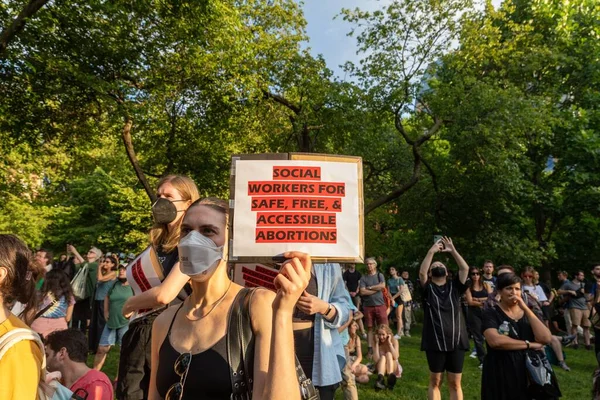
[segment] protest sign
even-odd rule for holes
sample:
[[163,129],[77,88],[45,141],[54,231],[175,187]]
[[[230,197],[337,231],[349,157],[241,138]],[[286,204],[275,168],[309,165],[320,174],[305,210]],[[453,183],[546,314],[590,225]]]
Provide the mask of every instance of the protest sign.
[[278,270],[272,266],[262,264],[244,263],[236,263],[234,267],[234,282],[245,287],[263,287],[273,291],[276,291],[273,281],[278,274]]
[[307,252],[318,262],[362,262],[364,255],[362,177],[362,160],[358,157],[353,157],[291,153],[272,155],[234,156],[232,160],[231,206],[231,229],[230,262],[272,262],[271,257],[293,250]]

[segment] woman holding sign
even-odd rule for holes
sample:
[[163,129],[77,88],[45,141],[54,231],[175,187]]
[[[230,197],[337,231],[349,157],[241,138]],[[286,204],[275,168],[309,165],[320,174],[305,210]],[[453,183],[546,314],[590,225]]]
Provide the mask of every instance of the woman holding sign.
[[227,399],[234,398],[292,400],[300,399],[294,360],[294,344],[292,324],[292,315],[295,306],[308,284],[312,267],[310,256],[296,252],[285,253],[286,261],[274,281],[277,293],[263,289],[249,290],[232,282],[227,273],[228,235],[227,231],[228,205],[224,200],[204,199],[191,204],[183,220],[179,250],[181,271],[191,279],[192,293],[179,307],[170,307],[157,318],[153,325],[150,399]]
[[[181,273],[179,267],[177,245],[179,241],[182,218],[185,211],[190,205],[199,198],[198,190],[194,182],[186,176],[170,175],[159,180],[157,187],[157,199],[152,208],[154,224],[150,232],[151,244],[155,249],[161,264],[164,280],[161,284],[128,299],[123,308],[123,314],[127,319],[134,311],[160,308],[157,310],[132,321],[122,340],[121,354],[116,392],[119,399],[132,400],[147,399],[150,380],[150,338],[153,321],[162,310],[161,306],[167,305],[176,299],[189,280],[188,276]],[[185,298],[185,293],[181,293],[181,299]]]

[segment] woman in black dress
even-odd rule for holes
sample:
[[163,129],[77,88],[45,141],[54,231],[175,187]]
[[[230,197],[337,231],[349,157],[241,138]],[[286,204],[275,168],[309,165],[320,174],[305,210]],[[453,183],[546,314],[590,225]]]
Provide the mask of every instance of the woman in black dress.
[[527,377],[525,363],[526,350],[530,349],[543,351],[545,345],[551,342],[551,333],[541,320],[528,308],[521,296],[521,279],[515,275],[511,273],[499,276],[496,286],[500,299],[499,303],[493,307],[483,310],[483,331],[488,347],[488,352],[484,360],[481,390],[481,399],[486,400],[524,400],[531,399],[527,392]]

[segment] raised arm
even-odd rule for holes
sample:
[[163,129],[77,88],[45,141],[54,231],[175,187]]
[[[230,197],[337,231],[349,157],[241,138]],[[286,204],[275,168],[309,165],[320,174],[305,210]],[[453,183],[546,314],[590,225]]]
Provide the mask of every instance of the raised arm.
[[469,268],[468,264],[466,262],[458,252],[455,247],[453,243],[451,238],[447,237],[442,237],[441,241],[444,247],[442,251],[447,252],[451,254],[455,260],[458,266],[458,273],[459,281],[463,284],[465,284],[468,278]]
[[98,282],[107,282],[116,279],[117,273],[116,271],[110,271],[106,274],[102,275],[102,268],[99,267],[97,270],[97,278]]
[[76,264],[80,264],[84,262],[84,261],[83,257],[79,254],[77,250],[73,245],[69,244],[67,246],[67,251],[73,254],[74,258],[74,263]]
[[421,264],[419,271],[419,275],[420,283],[424,287],[428,280],[428,272],[432,262],[434,254],[442,250],[442,245],[441,241],[438,241],[429,249],[424,259]]
[[[279,274],[274,280],[274,284],[277,289],[277,295],[261,290],[264,294],[257,296],[255,308],[259,308],[260,312],[255,312],[252,317],[256,335],[254,372],[255,376],[253,399],[258,400],[301,400],[299,386],[292,383],[297,382],[295,366],[295,360],[292,318],[293,310],[309,281],[312,267],[312,263],[309,255],[298,252],[288,252],[283,255],[289,259],[282,267]],[[272,298],[271,308],[267,306]]]

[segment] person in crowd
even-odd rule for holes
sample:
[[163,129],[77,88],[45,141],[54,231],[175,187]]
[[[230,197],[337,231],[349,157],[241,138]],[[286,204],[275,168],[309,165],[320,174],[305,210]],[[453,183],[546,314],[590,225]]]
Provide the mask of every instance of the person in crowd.
[[482,281],[487,283],[493,292],[495,288],[497,277],[493,275],[494,271],[494,265],[493,261],[489,260],[485,260],[483,266],[483,270]]
[[[361,310],[361,297],[359,291],[359,284],[361,276],[362,276],[360,272],[356,270],[354,263],[346,264],[346,269],[343,274],[343,279],[346,285],[347,290],[348,290],[353,303],[357,310]],[[360,332],[364,340],[367,336],[362,319],[359,319],[358,321]]]
[[[403,270],[401,275],[403,279],[408,290],[408,296],[404,297],[403,302],[403,318],[404,336],[411,337],[410,332],[411,325],[413,320],[413,310],[414,288],[414,283],[410,280],[409,271]],[[402,300],[402,294],[401,297]]]
[[365,321],[368,331],[368,354],[370,357],[373,353],[373,344],[376,326],[383,324],[387,324],[387,312],[384,297],[382,292],[385,287],[385,277],[377,269],[377,261],[372,257],[366,258],[367,274],[362,276],[359,283],[359,292],[361,296]]
[[394,308],[395,312],[397,328],[397,332],[394,339],[400,339],[403,335],[404,331],[403,326],[403,321],[402,316],[404,307],[404,303],[401,298],[402,288],[405,284],[404,280],[398,275],[398,271],[393,266],[389,268],[389,273],[390,277],[387,281],[387,285],[389,289],[391,297],[395,304]]
[[91,321],[89,331],[90,350],[97,355],[98,351],[98,345],[106,324],[105,313],[105,299],[109,290],[114,286],[117,276],[117,269],[119,265],[119,261],[116,255],[111,253],[107,253],[100,263],[96,275],[97,282],[95,290]]
[[[37,309],[37,303],[35,291],[35,283],[41,274],[34,264],[32,254],[25,244],[16,236],[7,234],[0,234],[0,342],[15,329],[29,329],[26,323],[10,312],[9,305],[15,301],[19,301],[24,307],[24,315],[29,315]],[[38,384],[41,379],[43,355],[42,351],[36,343],[30,340],[23,340],[11,346],[0,359],[0,399],[36,399]]]
[[572,324],[569,310],[568,305],[569,295],[559,293],[560,289],[564,283],[568,282],[568,273],[565,271],[559,271],[557,274],[557,279],[559,283],[557,291],[556,291],[558,296],[557,303],[559,309],[563,310],[564,322],[567,327],[567,331],[570,332]]
[[[313,264],[313,268],[307,288],[298,301],[292,317],[294,329],[294,342],[296,354],[307,377],[311,378],[320,395],[320,400],[333,400],[337,388],[342,379],[341,372],[345,362],[344,350],[337,330],[347,319],[353,305],[343,281],[341,270],[338,264]],[[344,362],[340,365],[340,358]]]
[[358,334],[359,327],[357,321],[353,319],[348,327],[349,340],[345,347],[350,372],[354,375],[356,381],[360,383],[365,384],[369,382],[370,373],[366,365],[362,364],[362,347],[361,340]]
[[534,268],[530,266],[526,266],[521,274],[522,284],[522,292],[527,296],[531,297],[535,301],[542,312],[544,317],[543,322],[549,327],[548,319],[549,321],[550,315],[546,313],[549,311],[549,300],[546,295],[541,286],[534,284],[535,271],[536,272]]
[[[157,317],[153,325],[151,373],[149,399],[173,398],[188,399],[204,398],[221,399],[232,399],[231,367],[228,363],[229,356],[227,342],[228,314],[243,301],[249,306],[249,320],[247,324],[241,323],[240,330],[251,330],[253,336],[244,352],[253,362],[247,362],[249,370],[236,371],[240,377],[246,376],[251,387],[246,386],[251,399],[301,399],[294,361],[294,343],[292,317],[294,309],[309,282],[312,268],[310,256],[303,253],[289,252],[282,254],[287,260],[273,282],[277,293],[262,289],[248,290],[232,282],[227,273],[228,235],[227,229],[228,203],[222,200],[208,198],[194,202],[186,211],[181,228],[181,239],[178,245],[181,271],[191,278],[193,292],[178,307],[170,307]],[[341,314],[341,310],[325,311],[325,318],[330,318],[333,312]],[[185,379],[188,375],[194,379]]]
[[35,255],[35,259],[40,265],[44,267],[46,273],[51,271],[53,268],[53,253],[49,250],[42,248],[36,251]]
[[161,311],[160,307],[171,304],[176,305],[192,291],[188,284],[189,277],[181,272],[177,246],[183,214],[191,204],[199,198],[199,192],[194,182],[189,177],[178,175],[168,175],[157,182],[157,200],[152,207],[154,224],[150,232],[150,241],[158,256],[165,278],[161,284],[128,299],[123,307],[122,315],[128,315],[139,310],[160,308],[159,310],[131,321],[122,341],[116,390],[118,399],[129,400],[141,400],[149,397],[152,324]]
[[398,339],[394,338],[391,328],[386,324],[382,324],[377,327],[377,336],[374,342],[374,348],[373,361],[376,367],[376,371],[378,375],[375,384],[376,390],[386,389],[393,390],[395,386],[397,379],[402,373],[402,368],[399,362],[399,344]]
[[40,296],[41,300],[36,319],[32,323],[31,328],[43,337],[47,337],[52,331],[67,329],[72,316],[75,301],[69,279],[62,271],[53,269],[46,274],[44,283],[41,290]]
[[533,285],[536,287],[540,287],[545,295],[547,299],[547,305],[542,305],[542,310],[547,321],[549,327],[549,321],[554,314],[554,303],[556,295],[556,291],[554,291],[544,282],[540,281],[540,275],[538,271],[534,269],[533,274]]
[[[567,307],[570,313],[571,321],[571,334],[577,335],[578,326],[583,329],[584,342],[586,350],[591,350],[590,337],[590,330],[591,324],[589,320],[589,313],[587,296],[584,290],[584,281],[585,277],[583,271],[580,270],[576,273],[574,281],[567,280],[563,283],[558,291],[559,294],[568,296],[568,300]],[[573,348],[578,349],[578,341],[577,336],[573,342]]]
[[[428,395],[429,400],[441,398],[440,389],[444,372],[447,373],[448,385],[451,399],[463,399],[461,380],[465,352],[469,347],[466,325],[460,306],[460,298],[467,288],[466,283],[469,271],[469,266],[458,252],[450,238],[444,237],[430,248],[420,267],[419,274],[420,282],[423,288],[424,323],[420,350],[425,351],[430,372]],[[439,261],[432,262],[434,255],[439,252],[446,252],[452,255],[459,268],[455,280],[449,280],[447,267]]]
[[88,400],[113,400],[113,390],[112,385],[108,377],[103,373],[94,369],[89,368],[86,364],[88,349],[87,341],[84,335],[80,330],[73,329],[52,332],[46,339],[46,347],[45,345],[47,370],[50,372],[60,371],[62,383],[76,395]]
[[526,350],[541,350],[551,342],[551,333],[541,320],[530,309],[522,298],[520,278],[514,274],[509,273],[498,276],[497,289],[501,300],[493,307],[484,310],[483,319],[483,326],[484,334],[488,347],[488,353],[485,357],[481,385],[481,399],[486,400],[521,400],[530,399],[527,393],[527,375],[525,364]]
[[[593,284],[590,291],[590,299],[591,305],[590,318],[596,314],[600,314],[600,264],[594,265],[591,271],[593,279]],[[600,355],[600,323],[596,323],[592,328],[594,329],[595,345],[595,351],[596,355]]]
[[61,253],[58,260],[54,261],[53,265],[53,269],[61,271],[65,273],[70,281],[73,279],[74,275],[75,265],[74,267],[73,257],[68,257],[67,253]]
[[127,299],[133,296],[133,290],[129,284],[126,277],[126,266],[119,266],[117,280],[113,282],[104,298],[103,317],[106,322],[99,343],[98,350],[95,356],[94,363],[94,369],[101,370],[104,364],[107,355],[111,347],[116,343],[120,345],[123,337],[128,329],[129,320],[122,313],[123,307]]
[[77,271],[87,266],[88,272],[86,279],[86,293],[84,298],[78,299],[76,297],[76,303],[74,308],[72,326],[80,330],[85,334],[87,331],[91,317],[91,301],[96,284],[98,264],[97,261],[102,255],[102,251],[96,247],[91,247],[89,251],[86,254],[85,260],[78,252],[74,245],[68,244],[67,247],[68,252],[73,255],[75,267]]
[[483,334],[482,329],[482,314],[483,307],[489,295],[492,291],[491,287],[486,282],[484,283],[481,277],[481,273],[479,269],[475,267],[471,267],[469,274],[470,278],[470,283],[465,293],[465,295],[469,309],[467,322],[475,344],[476,356],[480,363],[480,368],[482,368],[483,360],[485,355]]

